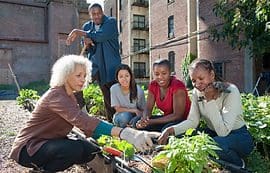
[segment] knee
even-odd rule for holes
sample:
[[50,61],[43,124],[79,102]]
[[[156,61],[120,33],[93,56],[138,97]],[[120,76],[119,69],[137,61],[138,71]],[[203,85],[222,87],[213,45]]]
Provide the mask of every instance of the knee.
[[114,119],[114,121],[115,125],[116,125],[123,128],[124,126],[125,128],[131,119],[132,118],[132,114],[128,112],[122,112],[120,113],[115,114]]

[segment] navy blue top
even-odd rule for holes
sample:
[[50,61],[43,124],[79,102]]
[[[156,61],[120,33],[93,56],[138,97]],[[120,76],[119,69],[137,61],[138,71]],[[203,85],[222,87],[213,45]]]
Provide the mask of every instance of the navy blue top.
[[88,57],[92,64],[92,77],[99,73],[99,84],[102,85],[115,80],[115,72],[117,68],[121,63],[121,59],[119,51],[119,47],[118,32],[116,18],[108,17],[104,15],[99,29],[95,31],[95,25],[93,21],[86,22],[83,26],[83,30],[87,32],[87,37],[91,39],[94,42],[95,46],[91,46],[88,50]]

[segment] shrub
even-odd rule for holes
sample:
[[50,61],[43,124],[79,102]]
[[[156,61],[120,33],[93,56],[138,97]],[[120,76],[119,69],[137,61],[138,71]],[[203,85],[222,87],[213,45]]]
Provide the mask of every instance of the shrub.
[[83,95],[86,105],[86,107],[87,109],[90,114],[99,115],[105,116],[105,111],[104,107],[103,96],[101,91],[98,85],[94,84],[92,84],[83,90]]
[[254,138],[256,143],[261,142],[265,143],[269,145],[270,145],[270,97],[268,96],[261,96],[257,97],[251,94],[242,94],[243,114],[249,130],[251,134]]
[[19,105],[23,106],[25,108],[23,109],[27,109],[31,112],[34,109],[35,105],[35,103],[40,97],[37,92],[37,91],[30,89],[22,89],[19,91],[19,95],[16,99]]

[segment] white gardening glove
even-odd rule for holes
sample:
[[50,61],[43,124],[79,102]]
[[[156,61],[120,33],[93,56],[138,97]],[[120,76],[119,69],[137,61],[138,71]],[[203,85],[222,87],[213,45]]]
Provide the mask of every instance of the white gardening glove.
[[152,138],[158,138],[160,135],[160,133],[156,132],[149,132],[136,130],[128,127],[125,127],[120,134],[120,138],[126,140],[130,143],[134,145],[138,150],[144,152],[142,151],[148,150],[153,146]]

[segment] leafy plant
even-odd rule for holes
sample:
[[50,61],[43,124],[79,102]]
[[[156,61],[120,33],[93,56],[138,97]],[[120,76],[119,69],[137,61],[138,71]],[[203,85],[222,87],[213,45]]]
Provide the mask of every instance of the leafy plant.
[[193,88],[189,74],[189,66],[192,62],[192,61],[196,59],[196,56],[190,53],[188,54],[186,54],[181,66],[182,72],[182,73],[186,86],[191,89]]
[[270,27],[269,23],[270,15],[270,4],[269,0],[262,0],[258,1],[252,0],[243,0],[239,1],[235,0],[234,1],[222,0],[218,0],[214,6],[213,11],[217,17],[220,17],[223,23],[221,27],[217,28],[216,26],[212,26],[210,32],[212,40],[219,41],[220,39],[227,40],[233,49],[237,48],[239,49],[249,47],[254,55],[261,55],[266,52],[269,48],[270,42]]
[[133,157],[134,153],[135,153],[135,149],[132,144],[129,143],[125,140],[121,140],[118,138],[105,135],[102,135],[97,141],[99,145],[105,147],[103,146],[110,147],[111,147],[119,150],[123,152],[125,156],[125,157],[129,158]]
[[261,96],[257,97],[251,94],[242,94],[243,115],[246,122],[249,130],[251,134],[257,143],[260,142],[266,143],[266,144],[270,145],[270,97],[268,96]]
[[268,160],[267,160],[256,150],[255,150],[248,156],[247,161],[247,168],[253,172],[256,173],[264,173],[269,172],[270,168],[270,164]]
[[[162,151],[157,155],[153,158],[153,166],[155,161],[156,162],[162,163],[161,160],[165,160],[162,164],[166,167],[162,169],[167,173],[175,172],[182,173],[201,173],[205,169],[209,169],[207,166],[209,156],[216,157],[217,159],[217,155],[214,150],[220,150],[215,141],[208,135],[204,133],[199,132],[198,135],[192,136],[191,135],[195,129],[190,129],[186,131],[186,133],[182,139],[174,137],[170,137],[169,142],[165,147],[165,151]],[[158,168],[161,169],[163,168]]]
[[31,112],[34,108],[34,102],[38,100],[40,97],[37,92],[37,91],[30,89],[22,89],[19,91],[19,95],[16,99],[19,105],[21,105],[26,109],[27,109]]
[[87,109],[88,110],[90,114],[99,115],[105,116],[104,104],[103,100],[103,96],[101,91],[98,85],[94,84],[92,84],[83,90],[83,97],[84,97]]

